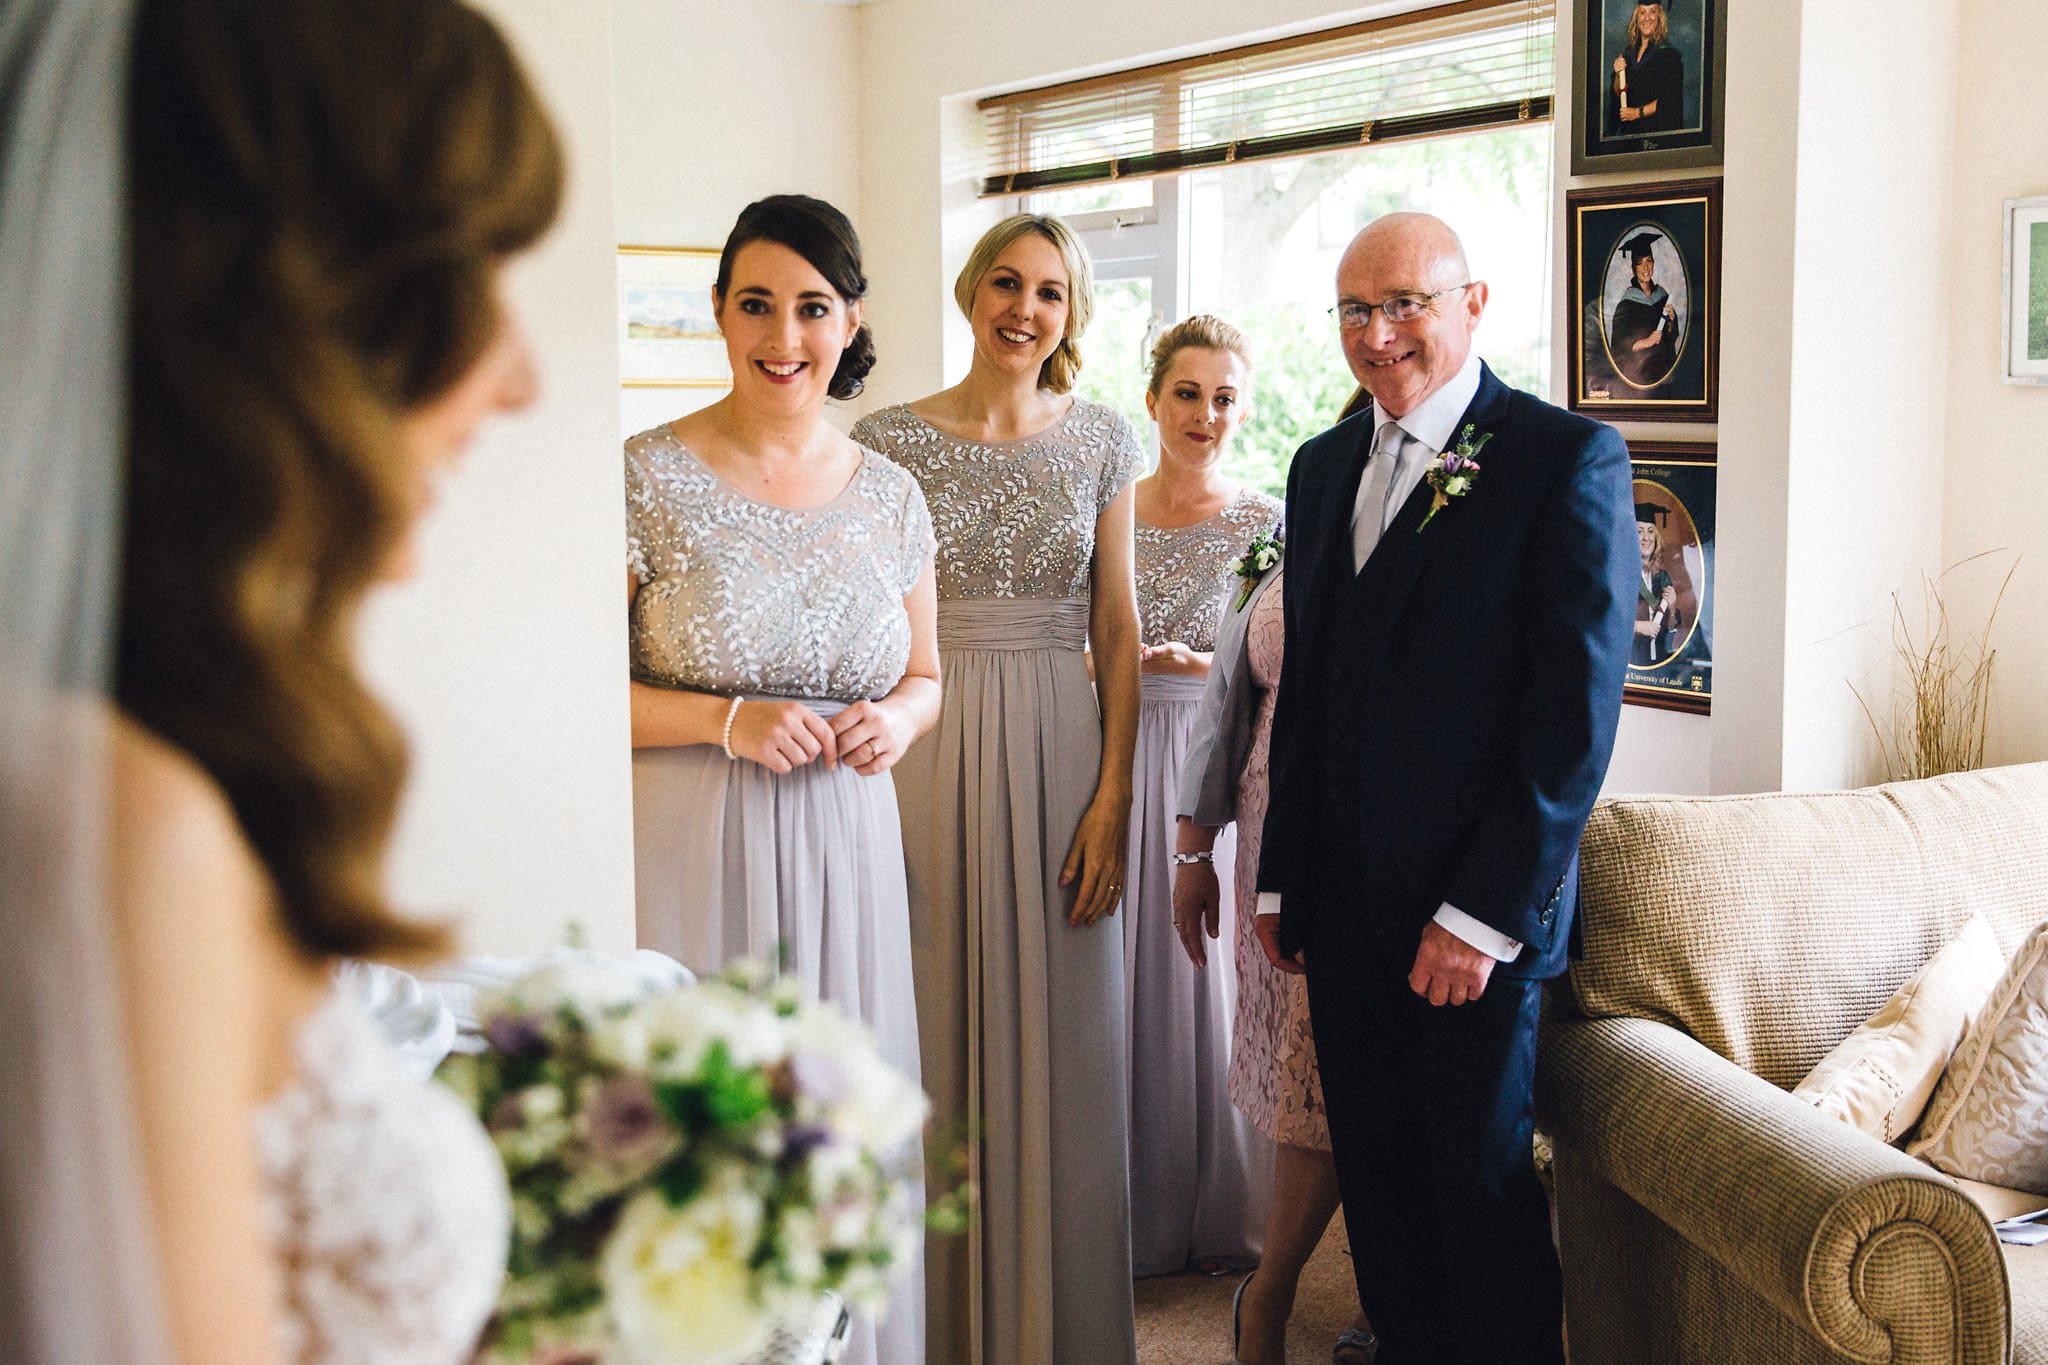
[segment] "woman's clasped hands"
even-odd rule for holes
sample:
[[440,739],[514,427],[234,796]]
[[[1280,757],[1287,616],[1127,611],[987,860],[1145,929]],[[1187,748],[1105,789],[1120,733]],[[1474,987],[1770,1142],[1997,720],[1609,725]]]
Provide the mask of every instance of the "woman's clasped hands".
[[859,700],[827,718],[801,702],[748,699],[739,704],[733,716],[729,746],[734,756],[751,760],[781,775],[818,760],[831,770],[843,761],[861,776],[874,776],[890,770],[905,749],[900,720],[887,708],[869,700]]

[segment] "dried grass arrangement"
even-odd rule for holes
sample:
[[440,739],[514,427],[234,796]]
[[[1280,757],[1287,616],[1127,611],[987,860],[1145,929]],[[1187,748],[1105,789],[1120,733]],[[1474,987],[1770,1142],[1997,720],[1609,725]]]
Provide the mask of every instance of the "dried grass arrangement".
[[1982,767],[1988,724],[1991,679],[1996,653],[1989,640],[2005,592],[2018,565],[2017,554],[2007,570],[1985,620],[1983,632],[1972,642],[1956,643],[1941,583],[1954,571],[2000,551],[1992,549],[1959,561],[1934,578],[1923,577],[1920,633],[1916,636],[1899,594],[1893,593],[1893,656],[1903,673],[1903,702],[1893,707],[1889,722],[1881,721],[1862,692],[1850,684],[1876,735],[1885,780],[1910,780]]

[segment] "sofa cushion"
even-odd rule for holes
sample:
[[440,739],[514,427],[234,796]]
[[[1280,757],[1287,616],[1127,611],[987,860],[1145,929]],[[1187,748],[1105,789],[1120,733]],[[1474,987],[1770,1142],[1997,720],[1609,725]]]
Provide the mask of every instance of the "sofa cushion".
[[2048,912],[2048,762],[1843,792],[1694,798],[1632,797],[1601,802],[1582,840],[1581,955],[1569,968],[1569,1000],[1590,1016],[1634,1015],[1672,1024],[1756,1075],[1789,1089],[1948,940],[1974,909],[1983,912],[2007,952]]
[[2048,923],[2044,923],[2027,939],[1973,1023],[1943,1077],[1909,1151],[1952,1175],[2008,1187],[2048,1194]]
[[1794,1094],[1815,1105],[1818,1110],[1889,1143],[1902,1142],[1918,1122],[1967,1027],[1999,983],[2007,964],[1989,924],[1981,915],[1972,914],[1958,935],[1907,981],[1870,1019],[1849,1034],[1794,1089]]

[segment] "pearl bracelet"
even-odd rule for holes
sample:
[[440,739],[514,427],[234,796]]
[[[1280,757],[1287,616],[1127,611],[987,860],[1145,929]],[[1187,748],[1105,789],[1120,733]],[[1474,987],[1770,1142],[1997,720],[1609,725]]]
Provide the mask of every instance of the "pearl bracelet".
[[1213,863],[1215,856],[1213,851],[1204,851],[1184,852],[1176,851],[1171,856],[1172,865],[1202,864]]
[[729,760],[736,760],[738,756],[731,747],[731,739],[734,722],[738,711],[744,699],[738,695],[732,698],[724,720],[721,744],[725,757]]

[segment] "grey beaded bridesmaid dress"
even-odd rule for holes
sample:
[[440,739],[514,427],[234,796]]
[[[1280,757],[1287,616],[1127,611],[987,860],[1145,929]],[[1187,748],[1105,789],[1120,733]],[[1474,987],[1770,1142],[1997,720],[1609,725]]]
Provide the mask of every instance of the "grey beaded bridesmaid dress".
[[[1148,674],[1143,676],[1123,917],[1130,1088],[1134,1275],[1167,1274],[1199,1261],[1256,1262],[1270,1184],[1271,1152],[1229,1102],[1226,1087],[1237,973],[1229,950],[1236,911],[1226,904],[1220,936],[1201,970],[1189,963],[1172,923],[1172,862],[1179,781],[1206,681],[1202,676]],[[1217,515],[1185,528],[1135,527],[1135,569],[1143,643],[1178,641],[1199,652],[1213,652],[1221,618],[1241,582],[1229,568],[1256,535],[1273,527],[1282,509],[1278,499],[1244,488]],[[1216,842],[1219,888],[1232,886],[1233,833],[1226,829]]]
[[916,475],[936,525],[943,706],[940,722],[897,766],[910,882],[913,948],[926,1083],[940,1134],[967,1133],[969,1172],[980,1188],[979,1218],[964,1238],[931,1238],[927,1253],[929,1359],[955,1365],[1110,1365],[1134,1360],[1126,1141],[1122,937],[1114,918],[1080,929],[1067,923],[1073,895],[1057,878],[1098,780],[1101,719],[1085,664],[1095,520],[1135,475],[1142,455],[1129,422],[1108,407],[1079,399],[1050,429],[1014,442],[972,442],[937,429],[907,407],[884,408],[856,425],[853,436]]
[[[902,677],[911,649],[905,598],[933,553],[930,516],[915,480],[871,450],[842,492],[815,508],[788,508],[754,499],[728,484],[661,426],[628,440],[625,452],[630,568],[640,586],[629,617],[632,675],[641,682],[721,695],[800,700],[824,716],[887,693]],[[702,974],[745,956],[772,962],[873,1031],[883,1057],[912,1077],[921,1075],[905,876],[895,781],[813,763],[784,774],[702,745],[636,749],[632,761],[638,944],[665,952]],[[886,1321],[855,1320],[846,1362],[923,1365],[922,1255],[893,1287]]]

